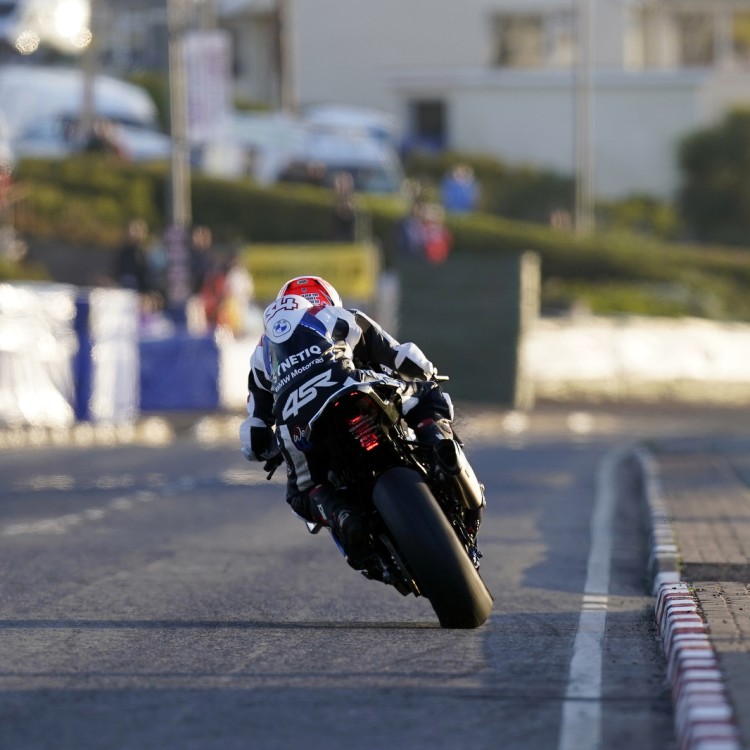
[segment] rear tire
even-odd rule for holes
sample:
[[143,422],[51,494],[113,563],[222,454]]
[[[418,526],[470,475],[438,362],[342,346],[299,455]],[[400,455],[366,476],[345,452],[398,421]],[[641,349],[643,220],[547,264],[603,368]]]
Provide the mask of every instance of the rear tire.
[[414,470],[399,467],[388,470],[378,479],[373,492],[373,501],[424,596],[429,599],[443,628],[477,628],[485,622],[492,608],[493,600],[491,595],[427,485]]

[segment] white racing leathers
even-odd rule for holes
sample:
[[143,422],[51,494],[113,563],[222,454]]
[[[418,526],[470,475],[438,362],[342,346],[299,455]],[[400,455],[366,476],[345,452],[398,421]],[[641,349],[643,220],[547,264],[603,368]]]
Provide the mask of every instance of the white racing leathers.
[[249,377],[248,415],[240,430],[243,453],[251,460],[265,461],[281,450],[287,463],[288,477],[287,501],[295,505],[292,501],[326,479],[325,459],[309,446],[304,436],[310,419],[333,394],[355,382],[386,381],[400,391],[404,416],[410,426],[425,418],[446,418],[452,420],[453,414],[450,400],[430,378],[435,368],[417,346],[411,343],[400,344],[370,318],[359,311],[329,306],[313,308],[305,298],[289,296],[275,301],[264,311],[265,332],[252,355]]

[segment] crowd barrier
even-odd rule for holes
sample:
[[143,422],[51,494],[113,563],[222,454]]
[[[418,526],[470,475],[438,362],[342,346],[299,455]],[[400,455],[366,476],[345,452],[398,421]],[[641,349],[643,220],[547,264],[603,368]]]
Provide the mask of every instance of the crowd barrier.
[[[246,400],[249,357],[258,340],[260,329],[240,339],[220,331],[197,336],[173,327],[156,332],[139,319],[138,297],[133,291],[113,289],[86,290],[62,284],[0,284],[0,426],[68,427],[77,422],[119,425],[131,424],[143,414],[201,411],[242,411]],[[750,355],[750,325],[687,319],[674,320],[582,317],[536,320],[526,329],[519,350],[528,387],[536,398],[558,401],[604,400],[750,403],[750,384],[746,364]],[[458,371],[450,383],[451,394],[464,399]],[[477,389],[470,400],[490,402],[491,396]],[[396,308],[397,289],[388,295],[380,295]],[[433,348],[424,347],[434,357]]]
[[142,413],[181,411],[211,411],[242,408],[245,401],[249,357],[258,335],[238,340],[228,334],[191,335],[185,329],[173,329],[163,335],[143,335],[137,294],[128,290],[98,288],[89,290],[61,284],[16,283],[0,285],[0,425],[60,428],[79,422],[120,425],[134,422]]

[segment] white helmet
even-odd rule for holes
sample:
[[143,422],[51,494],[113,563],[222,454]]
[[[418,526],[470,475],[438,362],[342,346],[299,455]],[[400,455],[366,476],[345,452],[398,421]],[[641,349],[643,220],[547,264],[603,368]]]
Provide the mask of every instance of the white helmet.
[[290,295],[294,295],[301,296],[310,301],[313,306],[333,306],[342,307],[343,303],[338,293],[332,285],[320,277],[310,276],[308,277],[297,277],[286,282],[282,287],[277,295],[277,299]]

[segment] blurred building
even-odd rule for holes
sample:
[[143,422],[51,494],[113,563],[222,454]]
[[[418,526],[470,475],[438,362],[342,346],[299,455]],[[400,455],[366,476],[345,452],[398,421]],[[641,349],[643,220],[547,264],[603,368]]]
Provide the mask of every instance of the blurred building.
[[101,52],[110,72],[167,67],[166,5],[175,3],[195,26],[224,28],[230,35],[234,98],[287,108],[327,102],[379,109],[397,116],[408,145],[495,154],[512,163],[524,162],[569,173],[574,171],[576,60],[582,8],[593,8],[593,143],[595,190],[599,197],[614,197],[637,191],[668,196],[677,185],[676,144],[681,135],[718,120],[733,103],[750,103],[750,0],[392,0],[128,0],[94,0],[103,30]]
[[[379,0],[296,0],[294,15],[296,39],[296,83],[300,103],[334,100],[382,108],[399,115],[412,142],[473,152],[492,152],[511,162],[526,162],[568,172],[574,171],[575,69],[578,28],[576,14],[587,0],[465,0],[458,2]],[[682,134],[717,120],[732,103],[750,102],[750,4],[745,0],[597,0],[593,1],[593,151],[596,194],[611,198],[638,190],[668,196],[678,184],[675,144]]]
[[168,66],[168,44],[167,5],[172,5],[188,27],[225,30],[231,38],[231,62],[235,98],[245,101],[276,106],[280,103],[281,74],[279,34],[280,30],[279,1],[275,0],[130,0],[126,3],[115,0],[94,0],[96,4],[103,62],[117,72],[133,70],[166,70]]

